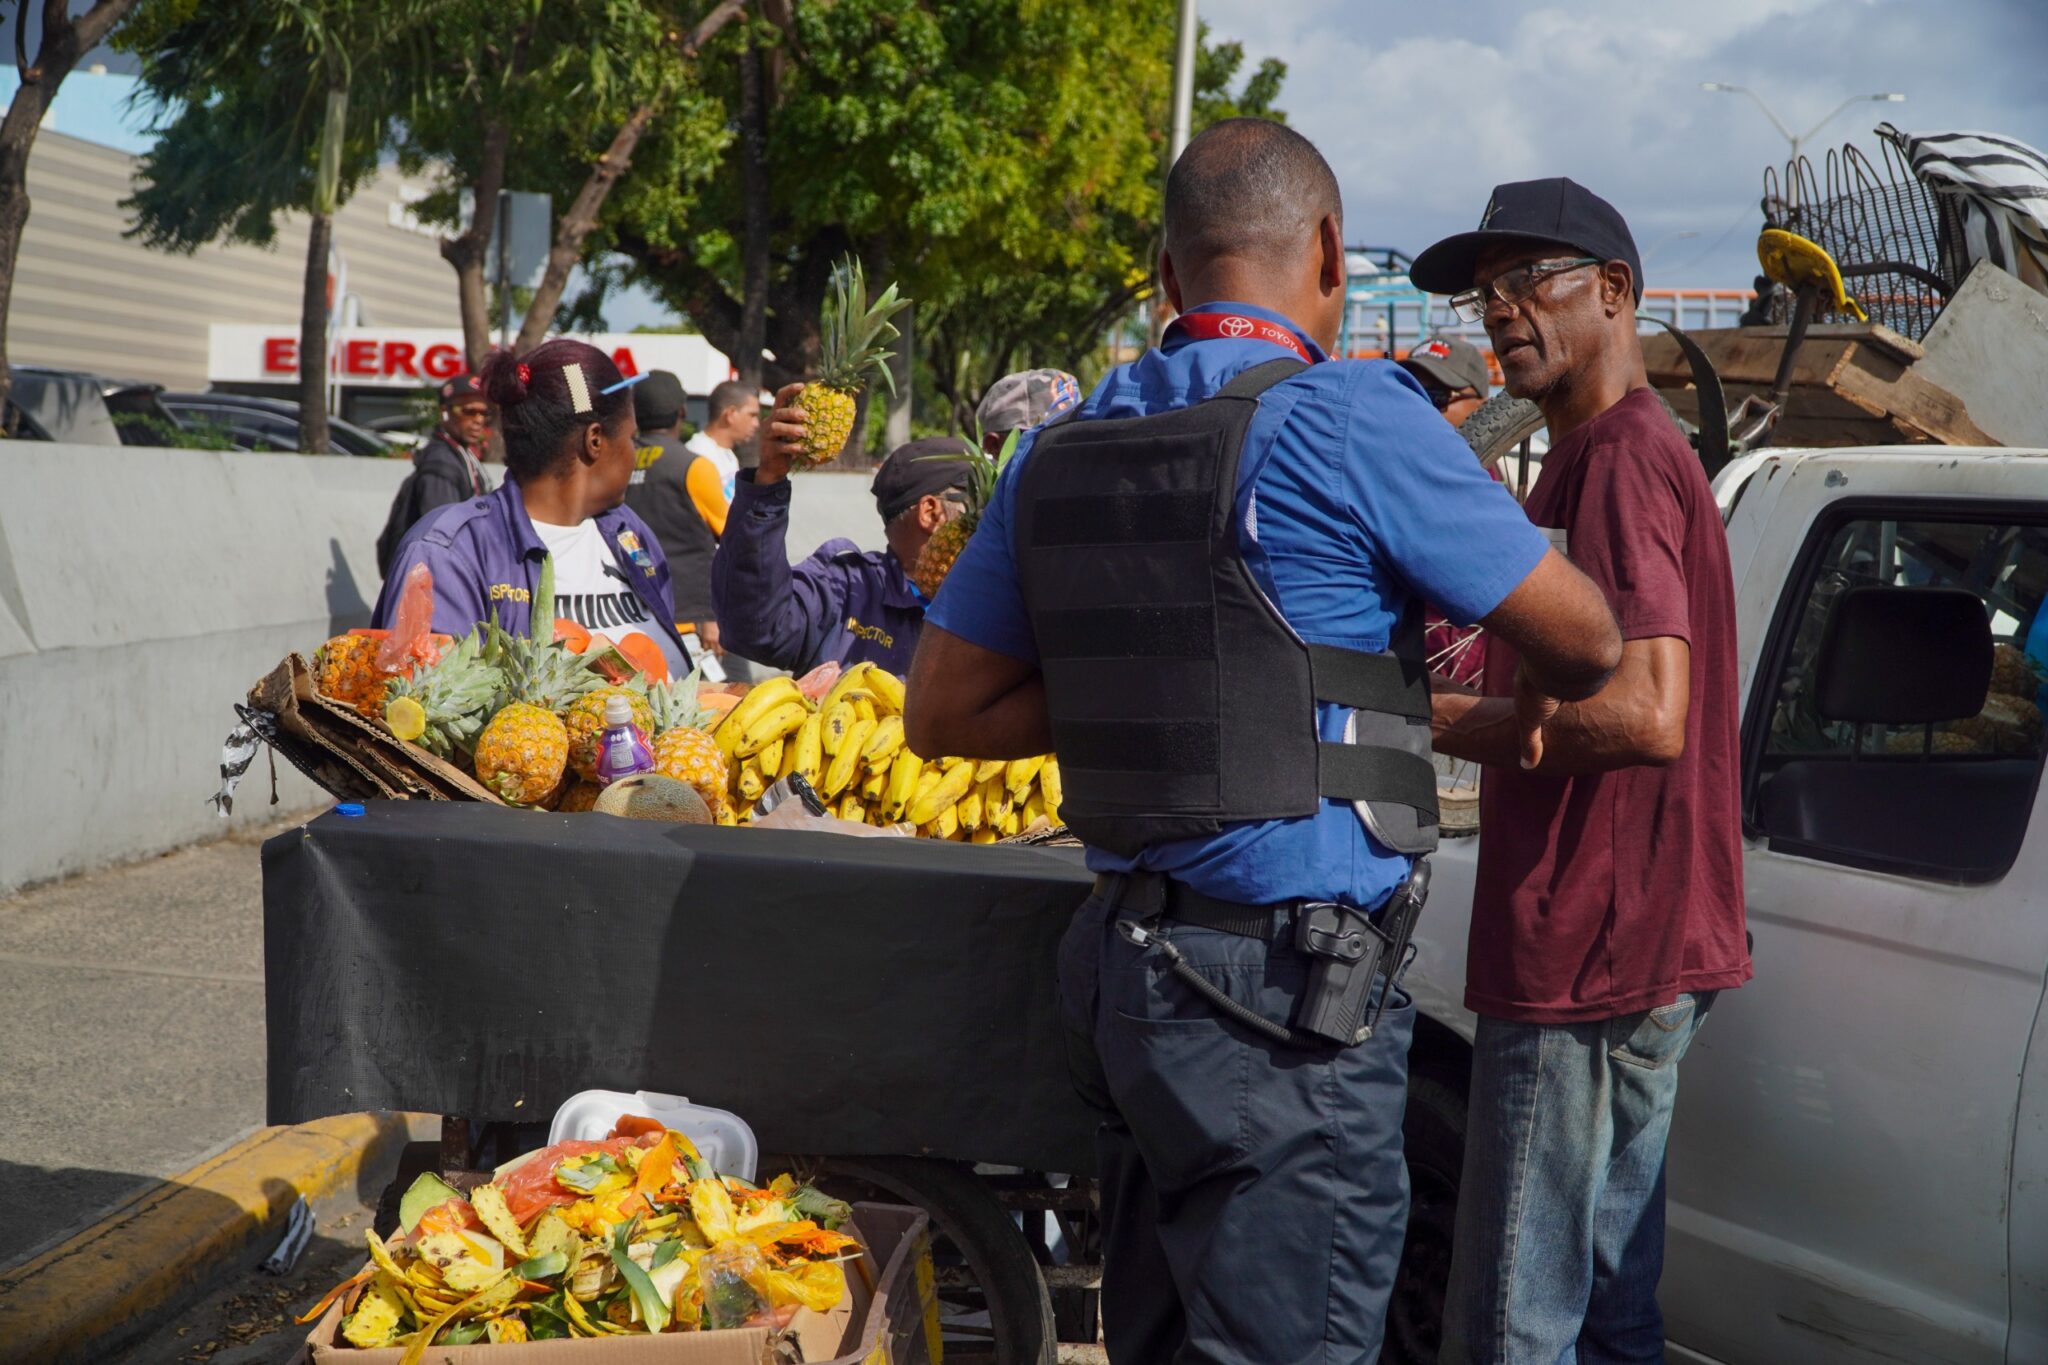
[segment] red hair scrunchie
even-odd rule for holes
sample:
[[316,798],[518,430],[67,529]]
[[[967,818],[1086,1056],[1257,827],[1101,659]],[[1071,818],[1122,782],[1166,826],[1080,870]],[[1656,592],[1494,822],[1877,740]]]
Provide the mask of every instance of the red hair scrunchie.
[[529,365],[521,361],[516,367],[517,374],[522,386],[530,386],[532,378],[532,373]]

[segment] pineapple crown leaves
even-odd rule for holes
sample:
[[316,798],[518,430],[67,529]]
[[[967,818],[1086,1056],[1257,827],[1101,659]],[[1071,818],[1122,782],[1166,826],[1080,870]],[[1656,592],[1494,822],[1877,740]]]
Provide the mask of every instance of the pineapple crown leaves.
[[968,481],[959,491],[969,515],[976,518],[992,499],[996,482],[1014,455],[1021,432],[1010,431],[997,455],[992,458],[985,453],[985,437],[977,422],[975,442],[962,439],[960,452],[956,454],[921,456],[919,460],[942,460],[964,463],[968,469]]
[[[604,683],[604,677],[593,669],[591,660],[553,641],[551,623],[548,638],[511,636],[494,619],[487,622],[482,658],[503,672],[503,687],[492,711],[512,702],[528,702],[554,711]],[[544,569],[543,588],[552,589],[551,578]]]
[[850,254],[835,268],[832,288],[821,314],[820,382],[851,393],[861,387],[868,371],[877,372],[889,394],[894,395],[893,375],[887,363],[896,353],[883,348],[901,335],[890,319],[910,304],[893,281],[870,303],[862,263]]
[[683,679],[662,682],[647,690],[647,697],[655,718],[657,735],[676,729],[691,728],[708,730],[713,717],[701,706],[698,692],[704,662],[700,660]]
[[387,694],[388,701],[412,696],[421,706],[428,722],[419,742],[442,758],[471,750],[505,685],[502,670],[484,660],[480,631],[474,631],[444,653],[436,664],[416,670],[412,676],[394,679]]
[[538,587],[531,605],[529,636],[536,641],[552,643],[554,636],[555,618],[555,564],[551,553],[544,555]]

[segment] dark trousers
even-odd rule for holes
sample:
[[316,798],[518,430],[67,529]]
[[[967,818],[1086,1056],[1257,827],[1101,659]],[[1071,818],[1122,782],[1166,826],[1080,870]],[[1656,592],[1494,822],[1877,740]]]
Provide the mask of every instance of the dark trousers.
[[[1304,1049],[1277,1043],[1226,1018],[1168,971],[1160,953],[1135,948],[1116,933],[1114,910],[1093,897],[1079,911],[1060,948],[1059,984],[1075,1082],[1084,1099],[1103,1113],[1097,1148],[1106,1239],[1103,1317],[1108,1356],[1118,1365],[1288,1365],[1293,1362],[1353,1365],[1376,1360],[1404,1237],[1408,1192],[1401,1137],[1414,1006],[1402,992],[1373,1039],[1358,1047]],[[1307,975],[1307,962],[1293,947],[1166,922],[1163,931],[1201,974],[1233,999],[1282,1024],[1290,1019]]]

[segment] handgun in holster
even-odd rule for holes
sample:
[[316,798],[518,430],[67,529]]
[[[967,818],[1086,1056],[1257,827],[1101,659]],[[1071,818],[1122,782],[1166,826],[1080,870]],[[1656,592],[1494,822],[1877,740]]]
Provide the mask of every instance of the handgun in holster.
[[[1405,962],[1412,932],[1427,895],[1431,870],[1426,858],[1417,860],[1409,876],[1377,914],[1334,902],[1310,902],[1298,907],[1295,927],[1296,947],[1311,959],[1309,980],[1292,1024],[1295,1031],[1348,1047],[1370,1040]],[[1385,988],[1375,994],[1373,987],[1377,977],[1385,978]]]

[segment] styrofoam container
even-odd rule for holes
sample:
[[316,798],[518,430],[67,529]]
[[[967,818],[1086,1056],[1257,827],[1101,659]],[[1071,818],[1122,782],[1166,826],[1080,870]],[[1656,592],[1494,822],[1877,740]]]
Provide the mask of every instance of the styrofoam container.
[[570,1096],[555,1113],[548,1136],[549,1145],[569,1139],[602,1140],[622,1116],[630,1114],[646,1116],[688,1136],[715,1171],[754,1182],[759,1155],[757,1139],[747,1123],[731,1111],[694,1104],[685,1097],[657,1092],[589,1090]]

